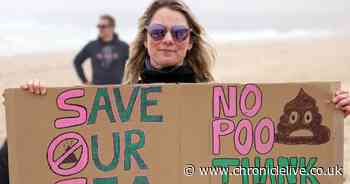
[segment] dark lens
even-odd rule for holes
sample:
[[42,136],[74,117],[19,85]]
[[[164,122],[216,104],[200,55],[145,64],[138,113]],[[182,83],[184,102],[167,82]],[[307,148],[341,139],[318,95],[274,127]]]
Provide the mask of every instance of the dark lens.
[[165,37],[166,33],[167,32],[165,27],[161,25],[157,24],[153,24],[153,25],[148,26],[147,31],[148,29],[148,32],[152,38],[156,41],[162,40]]
[[172,35],[176,41],[183,41],[189,36],[190,30],[191,29],[189,29],[184,26],[173,26],[171,30]]
[[102,29],[104,29],[108,27],[108,25],[97,25],[97,28]]

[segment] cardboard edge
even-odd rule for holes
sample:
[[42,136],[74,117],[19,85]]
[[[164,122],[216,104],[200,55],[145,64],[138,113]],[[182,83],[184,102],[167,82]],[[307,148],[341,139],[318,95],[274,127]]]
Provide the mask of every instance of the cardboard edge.
[[[333,120],[336,124],[336,132],[337,132],[336,136],[336,140],[338,140],[338,143],[334,145],[334,150],[336,150],[336,151],[335,155],[337,160],[339,160],[339,163],[336,164],[344,169],[344,114],[337,110],[338,111],[334,111]],[[334,94],[337,90],[342,89],[342,85],[341,82],[333,82],[335,83],[331,83],[330,86],[332,93]],[[345,179],[343,175],[343,179]]]
[[[14,129],[14,124],[10,124],[7,122],[15,122],[15,117],[13,113],[15,108],[15,97],[14,99],[15,94],[18,89],[14,88],[8,88],[10,89],[5,89],[3,96],[5,100],[4,102],[5,110],[5,117],[7,133]],[[17,170],[15,174],[14,168],[18,168],[15,165],[16,152],[14,150],[14,145],[16,145],[16,135],[12,134],[7,134],[8,148],[8,159],[9,169],[10,183],[21,183],[17,180],[21,177],[14,177],[16,176],[20,176],[20,172],[19,174]]]
[[[211,82],[193,83],[162,83],[142,84],[131,84],[111,85],[82,85],[62,86],[55,86],[47,87],[47,89],[62,89],[79,87],[90,88],[99,87],[97,88],[110,87],[120,87],[141,86],[183,86],[210,85],[241,85],[252,84],[267,85],[267,84],[271,85],[287,84],[285,83],[292,84],[325,84],[336,83],[340,83],[340,81],[334,80],[327,80],[323,81],[294,81],[274,82],[262,82],[258,81],[244,82],[225,82],[215,81]],[[19,88],[9,88],[5,90],[19,90]]]

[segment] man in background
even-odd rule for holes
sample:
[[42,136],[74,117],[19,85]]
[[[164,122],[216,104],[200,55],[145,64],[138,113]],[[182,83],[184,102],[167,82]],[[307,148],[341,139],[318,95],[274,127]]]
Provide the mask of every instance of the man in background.
[[[74,61],[74,65],[79,77],[83,83],[88,84],[120,84],[122,80],[123,75],[126,62],[129,56],[129,46],[123,41],[119,40],[118,36],[115,32],[115,21],[113,17],[109,15],[101,15],[98,26],[99,32],[99,38],[96,40],[91,42],[84,47],[82,51],[79,52]],[[9,184],[8,156],[7,140],[4,145],[0,149],[0,184]],[[87,80],[82,67],[83,62],[89,58],[92,60],[93,77],[91,82]]]
[[[129,48],[128,44],[120,40],[118,36],[115,32],[115,28],[116,24],[115,20],[112,16],[108,15],[102,15],[99,20],[97,27],[99,31],[98,39],[90,42],[82,49],[74,59],[74,63],[75,69],[82,83],[87,84],[99,85],[114,84],[120,84],[122,81],[125,65],[128,59],[129,55]],[[87,59],[91,59],[92,69],[92,80],[90,81],[87,79],[84,71],[82,65]]]

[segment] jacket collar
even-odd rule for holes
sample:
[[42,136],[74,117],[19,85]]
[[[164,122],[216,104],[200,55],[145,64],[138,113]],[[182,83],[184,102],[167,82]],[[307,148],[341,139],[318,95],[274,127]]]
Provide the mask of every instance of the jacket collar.
[[145,62],[144,68],[141,74],[141,81],[138,83],[196,83],[195,74],[191,66],[185,61],[184,61],[182,65],[172,66],[174,67],[168,67],[160,70],[156,69],[150,64],[150,60],[147,58]]
[[119,38],[118,34],[114,33],[113,35],[113,39],[112,40],[107,42],[103,41],[100,37],[98,37],[98,41],[103,44],[106,44],[113,43],[119,40]]

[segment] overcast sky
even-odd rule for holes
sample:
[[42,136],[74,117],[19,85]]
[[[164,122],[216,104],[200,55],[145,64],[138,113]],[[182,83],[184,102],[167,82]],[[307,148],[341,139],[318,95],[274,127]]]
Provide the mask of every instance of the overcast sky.
[[[350,4],[349,0],[213,0],[202,1],[196,0],[184,0],[189,4],[192,9],[200,11],[222,11],[236,13],[259,13],[263,12],[272,13],[285,13],[308,12],[312,14],[322,14],[332,12],[345,13],[350,8]],[[152,1],[148,0],[131,0],[127,1],[115,0],[94,0],[90,1],[84,0],[56,0],[52,1],[44,0],[32,0],[28,1],[22,0],[12,0],[8,1],[1,2],[0,11],[1,14],[14,14],[18,15],[31,14],[73,12],[80,13],[90,11],[104,11],[108,10],[113,11],[137,11],[142,10]]]
[[[239,28],[250,28],[255,26],[260,27],[264,25],[268,27],[275,27],[289,29],[290,26],[299,27],[306,27],[310,25],[324,27],[332,27],[337,26],[346,27],[350,19],[350,0],[205,0],[185,0],[199,20],[204,24],[218,27]],[[32,17],[41,22],[54,22],[58,24],[61,22],[70,22],[74,24],[78,23],[91,25],[93,20],[94,25],[99,14],[109,13],[117,17],[117,20],[124,26],[135,26],[137,17],[141,15],[143,11],[151,2],[151,0],[87,0],[13,0],[5,1],[0,5],[0,20],[3,22],[8,22],[14,19],[28,18]]]

